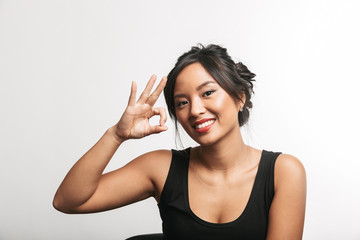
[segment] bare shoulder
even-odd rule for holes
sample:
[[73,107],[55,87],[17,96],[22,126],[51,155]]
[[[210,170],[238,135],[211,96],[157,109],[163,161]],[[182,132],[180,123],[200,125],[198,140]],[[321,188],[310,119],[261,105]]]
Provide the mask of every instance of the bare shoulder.
[[137,169],[151,181],[153,186],[154,192],[154,197],[159,203],[161,193],[164,186],[170,168],[172,156],[172,152],[169,150],[155,150],[157,151],[152,151],[144,154],[136,158],[127,164],[125,167],[129,168],[133,168]]
[[170,150],[157,150],[149,152],[148,152],[141,155],[134,159],[133,162],[137,162],[142,163],[140,162],[155,163],[160,163],[166,161],[164,162],[171,160],[171,156],[172,154]]
[[172,154],[170,150],[157,150],[149,152],[148,152],[139,156],[127,164],[130,167],[134,167],[143,169],[146,172],[150,173],[154,171],[161,171],[161,169],[166,168],[170,166]]
[[290,184],[293,183],[293,184],[306,181],[306,174],[304,166],[300,160],[294,156],[289,154],[280,154],[277,159],[275,163],[275,188],[276,190],[279,185],[287,184],[286,183]]

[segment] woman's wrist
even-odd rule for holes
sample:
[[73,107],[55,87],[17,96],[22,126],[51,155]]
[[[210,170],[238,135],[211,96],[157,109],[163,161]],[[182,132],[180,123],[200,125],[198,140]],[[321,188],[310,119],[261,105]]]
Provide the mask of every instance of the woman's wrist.
[[116,134],[116,125],[115,125],[111,127],[106,131],[106,134],[109,134],[111,136],[115,143],[119,144],[119,145],[123,143],[123,142],[127,140],[127,139],[121,137]]

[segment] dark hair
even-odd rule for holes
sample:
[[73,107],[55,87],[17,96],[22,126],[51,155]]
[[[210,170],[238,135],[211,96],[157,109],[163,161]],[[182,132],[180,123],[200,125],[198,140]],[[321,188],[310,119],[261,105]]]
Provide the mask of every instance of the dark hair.
[[227,53],[227,49],[213,44],[206,46],[206,47],[201,44],[197,46],[192,47],[190,51],[186,52],[178,58],[177,62],[168,75],[167,83],[164,89],[164,94],[170,117],[174,120],[176,129],[177,129],[177,120],[175,112],[174,94],[174,90],[177,77],[184,68],[193,63],[200,63],[225,91],[236,100],[240,100],[240,93],[245,93],[246,99],[243,107],[243,111],[238,112],[238,121],[240,126],[242,126],[249,120],[249,110],[252,106],[251,98],[253,91],[253,83],[255,75],[254,73],[250,72],[246,66],[240,62],[236,64]]

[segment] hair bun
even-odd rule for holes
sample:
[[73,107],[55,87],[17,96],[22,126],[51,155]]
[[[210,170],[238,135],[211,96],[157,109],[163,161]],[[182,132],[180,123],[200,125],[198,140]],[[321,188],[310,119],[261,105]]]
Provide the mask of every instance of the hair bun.
[[254,79],[253,78],[257,75],[255,74],[248,70],[248,69],[242,62],[238,62],[236,65],[236,70],[240,77],[249,82],[254,81]]

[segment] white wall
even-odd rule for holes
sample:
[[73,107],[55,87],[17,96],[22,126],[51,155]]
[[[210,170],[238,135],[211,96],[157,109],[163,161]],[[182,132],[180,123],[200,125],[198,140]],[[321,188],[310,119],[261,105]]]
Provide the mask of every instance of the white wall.
[[[308,182],[308,197],[304,239],[360,239],[360,186],[360,158],[358,153],[359,135],[359,98],[358,94],[360,43],[359,24],[359,3],[355,0],[317,0],[295,1],[286,0],[218,1],[96,1],[0,0],[0,175],[0,239],[121,239],[137,234],[161,231],[161,222],[155,200],[151,199],[123,208],[104,213],[85,215],[65,215],[52,209],[52,198],[59,184],[73,163],[99,139],[106,129],[118,120],[127,102],[131,81],[135,79],[142,88],[153,72],[160,77],[168,73],[178,56],[197,43],[217,43],[227,47],[233,57],[244,62],[257,76],[253,110],[250,123],[243,129],[246,141],[256,147],[290,153],[300,158],[307,170]],[[170,130],[165,133],[140,140],[128,142],[118,151],[107,170],[120,167],[136,156],[150,150],[175,147],[172,123],[168,122]],[[165,107],[163,98],[157,104]]]

